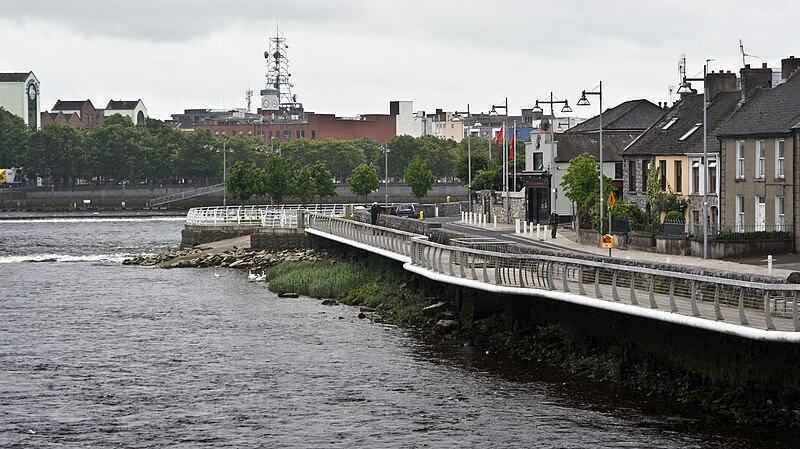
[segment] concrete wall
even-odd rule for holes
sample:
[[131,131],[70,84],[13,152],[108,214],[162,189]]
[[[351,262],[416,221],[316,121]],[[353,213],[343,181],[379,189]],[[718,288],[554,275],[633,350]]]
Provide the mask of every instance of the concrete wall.
[[[792,253],[794,248],[794,242],[789,240],[733,241],[727,241],[709,240],[709,257],[712,259],[719,259],[732,257],[785,254]],[[694,238],[689,241],[691,254],[697,257],[702,257],[703,253],[703,242],[702,238]]]
[[217,241],[251,234],[255,228],[245,228],[234,226],[197,226],[185,225],[181,235],[181,248],[194,246]]

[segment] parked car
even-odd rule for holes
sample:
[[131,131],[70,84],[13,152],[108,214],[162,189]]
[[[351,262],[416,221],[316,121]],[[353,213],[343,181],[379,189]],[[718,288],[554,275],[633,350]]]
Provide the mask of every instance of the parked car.
[[412,204],[399,204],[395,212],[397,216],[402,217],[414,218],[418,218],[418,214],[414,205]]

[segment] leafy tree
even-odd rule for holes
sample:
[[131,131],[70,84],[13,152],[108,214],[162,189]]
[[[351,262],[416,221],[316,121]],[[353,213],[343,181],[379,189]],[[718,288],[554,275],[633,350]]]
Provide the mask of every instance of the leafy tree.
[[[593,206],[598,200],[600,186],[599,182],[599,164],[592,154],[584,153],[571,161],[566,174],[563,178],[561,183],[566,197],[576,204],[579,217],[589,217]],[[612,184],[610,178],[603,176],[604,182],[604,194],[607,194],[615,189]]]
[[[280,150],[280,154],[288,159],[294,164],[298,166],[309,166],[320,160],[321,154],[322,143],[304,138],[299,138],[289,142],[281,141]],[[274,143],[278,146],[278,140]],[[277,146],[274,152],[278,152]],[[270,151],[272,151],[270,146]]]
[[178,176],[185,179],[200,180],[207,182],[212,178],[220,179],[222,172],[222,154],[220,153],[223,149],[222,143],[215,140],[211,131],[206,129],[198,129],[186,135],[184,145],[177,152],[175,159],[176,166],[175,171]]
[[116,114],[107,119],[103,125],[91,131],[89,135],[89,144],[87,148],[86,156],[91,175],[115,180],[140,179],[142,174],[143,163],[143,147],[144,133],[135,127],[129,118]]
[[366,203],[366,196],[380,187],[380,182],[375,168],[365,163],[362,163],[353,170],[348,182],[349,185],[353,194],[363,196]]
[[287,158],[273,154],[268,156],[265,168],[264,189],[265,193],[269,195],[274,203],[281,204],[284,198],[292,192],[294,179],[293,175],[295,167]]
[[82,151],[85,133],[70,126],[53,124],[48,126],[30,135],[29,144],[23,158],[28,173],[51,179],[52,184],[71,185],[70,181],[78,176],[82,165]]
[[351,173],[356,166],[364,162],[364,156],[360,149],[351,141],[327,139],[321,143],[319,159],[332,174],[337,179],[344,179]]
[[[471,158],[473,181],[476,176],[481,170],[485,170],[489,168],[488,148],[475,148],[473,145]],[[454,166],[454,174],[457,178],[466,183],[469,179],[469,154],[465,148],[462,153],[459,154]],[[458,151],[462,151],[461,147]]]
[[7,112],[4,108],[0,107],[0,168],[8,168],[21,166],[22,160],[22,156],[26,148],[29,131],[22,118],[18,117]]
[[338,196],[333,182],[331,173],[327,170],[324,164],[320,162],[316,162],[315,164],[309,167],[309,171],[315,182],[317,192],[316,194],[320,197]]
[[436,178],[428,167],[427,163],[421,159],[415,158],[411,162],[405,169],[404,174],[405,181],[411,186],[413,196],[418,199],[426,196],[433,186],[436,181]]
[[417,157],[426,162],[434,175],[438,178],[452,178],[454,175],[454,166],[458,156],[458,145],[453,139],[441,139],[431,135],[426,135],[418,138],[416,142],[418,150]]
[[[416,140],[414,137],[407,135],[393,137],[386,145],[390,151],[388,155],[389,177],[398,178],[403,176],[404,169],[420,151]],[[383,156],[382,153],[379,161],[374,161],[380,172],[383,178],[385,172]]]
[[[662,216],[672,211],[676,211],[683,215],[689,203],[681,196],[677,195],[669,189],[665,192],[661,190],[661,177],[660,168],[654,170],[650,170],[648,176],[647,194],[651,205],[651,220],[655,223],[660,223]],[[656,165],[651,162],[650,166]]]
[[254,196],[263,196],[265,193],[265,179],[266,175],[264,170],[258,167],[253,163],[246,163],[238,160],[229,170],[226,181],[226,187],[231,196],[243,204],[248,201]]
[[309,167],[304,167],[297,172],[295,183],[295,193],[303,205],[310,203],[318,193],[316,181]]
[[364,156],[364,160],[368,163],[375,163],[377,167],[377,160],[383,158],[381,151],[381,142],[371,137],[363,137],[353,141],[353,143]]
[[488,169],[479,170],[477,174],[473,176],[473,181],[471,190],[475,191],[484,190],[501,190],[503,182],[502,175],[502,166],[495,162],[491,162]]

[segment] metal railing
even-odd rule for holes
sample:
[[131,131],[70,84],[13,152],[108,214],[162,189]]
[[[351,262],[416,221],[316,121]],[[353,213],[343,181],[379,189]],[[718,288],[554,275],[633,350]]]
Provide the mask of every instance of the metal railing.
[[222,192],[224,189],[224,184],[217,184],[199,188],[177,193],[163,196],[151,199],[148,203],[149,208],[162,205],[181,200],[218,192]]
[[418,234],[370,224],[339,218],[324,214],[316,213],[304,213],[305,227],[345,238],[349,240],[385,250],[403,256],[409,260],[411,257],[412,239],[428,240],[426,236]]
[[557,292],[580,296],[586,304],[603,307],[601,301],[661,312],[660,318],[675,320],[676,316],[690,317],[752,329],[788,331],[800,331],[798,296],[800,284],[788,284],[776,279],[775,283],[747,281],[730,277],[716,277],[562,256],[491,251],[468,247],[494,242],[474,241],[457,247],[430,242],[426,237],[397,230],[310,213],[306,222],[307,227],[345,239],[410,257],[410,265],[450,278],[456,283],[477,283],[504,287],[509,293],[534,294]]
[[329,216],[341,217],[345,215],[348,205],[317,205],[264,205],[191,208],[187,214],[187,224],[197,226],[216,226],[231,225],[247,227],[284,228],[296,228],[298,224],[298,210]]

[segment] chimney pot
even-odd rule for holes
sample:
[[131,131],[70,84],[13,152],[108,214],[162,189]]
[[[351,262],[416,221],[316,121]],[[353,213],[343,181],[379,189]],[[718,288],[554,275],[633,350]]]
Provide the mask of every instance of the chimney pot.
[[768,68],[767,63],[765,62],[763,63],[762,64],[762,68],[766,68],[764,69]]
[[749,69],[750,68],[750,64],[745,64],[745,68]]

